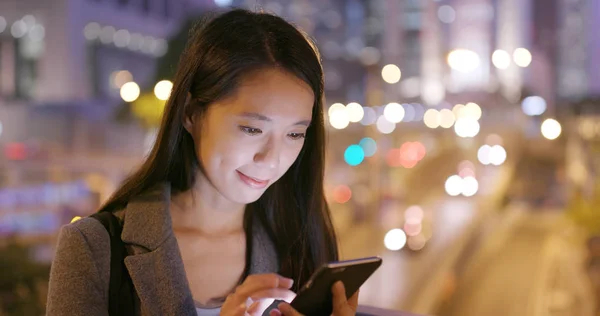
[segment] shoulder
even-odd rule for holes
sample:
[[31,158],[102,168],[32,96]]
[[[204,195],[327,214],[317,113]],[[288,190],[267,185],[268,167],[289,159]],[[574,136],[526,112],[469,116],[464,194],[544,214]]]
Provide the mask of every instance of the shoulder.
[[90,217],[86,217],[64,226],[60,230],[57,246],[57,251],[55,260],[73,260],[77,261],[85,258],[89,258],[93,260],[97,269],[102,270],[103,262],[107,263],[110,256],[110,238],[108,233],[102,224],[97,220]]

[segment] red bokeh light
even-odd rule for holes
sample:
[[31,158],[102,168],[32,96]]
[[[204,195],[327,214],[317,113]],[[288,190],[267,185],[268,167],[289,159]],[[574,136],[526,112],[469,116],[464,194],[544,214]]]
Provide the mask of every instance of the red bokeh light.
[[23,160],[27,157],[26,149],[25,145],[22,143],[10,143],[5,146],[4,151],[6,158],[10,160]]
[[335,188],[333,194],[333,198],[335,202],[342,204],[348,202],[350,199],[352,195],[351,189],[346,185],[340,185],[336,187]]
[[399,149],[395,148],[391,149],[387,154],[386,159],[387,164],[393,167],[401,166],[407,168],[411,168],[415,166],[419,161],[423,159],[426,153],[426,150],[423,144],[419,142],[405,142]]

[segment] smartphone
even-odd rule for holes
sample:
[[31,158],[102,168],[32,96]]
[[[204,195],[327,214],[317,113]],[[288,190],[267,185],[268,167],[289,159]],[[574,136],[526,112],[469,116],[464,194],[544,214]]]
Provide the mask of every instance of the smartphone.
[[333,307],[332,302],[332,287],[335,282],[340,281],[344,283],[347,298],[350,298],[371,275],[380,267],[382,260],[380,257],[369,257],[358,259],[328,263],[318,268],[311,277],[299,291],[297,295],[290,305],[303,315],[319,316],[323,315],[331,316]]

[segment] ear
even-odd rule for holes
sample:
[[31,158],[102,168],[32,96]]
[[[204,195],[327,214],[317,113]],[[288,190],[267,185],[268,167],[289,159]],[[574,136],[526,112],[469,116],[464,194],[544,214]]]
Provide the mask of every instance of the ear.
[[190,92],[188,92],[186,98],[184,106],[183,119],[182,117],[183,122],[182,123],[187,132],[191,134],[193,130],[194,124],[194,115],[192,115],[190,110],[189,108],[191,101],[192,97]]

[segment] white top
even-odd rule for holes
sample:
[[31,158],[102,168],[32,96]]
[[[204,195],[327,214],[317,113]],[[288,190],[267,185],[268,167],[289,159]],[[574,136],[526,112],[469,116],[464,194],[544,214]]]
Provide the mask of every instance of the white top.
[[197,315],[200,316],[219,316],[221,308],[220,307],[212,308],[204,308],[196,307]]

